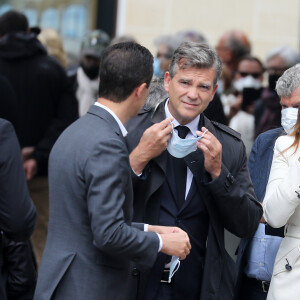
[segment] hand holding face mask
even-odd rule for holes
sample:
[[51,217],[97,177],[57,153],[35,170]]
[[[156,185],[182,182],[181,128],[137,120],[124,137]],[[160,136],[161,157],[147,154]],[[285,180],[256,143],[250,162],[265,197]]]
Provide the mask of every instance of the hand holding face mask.
[[[197,147],[203,152],[204,158],[204,166],[207,172],[211,175],[212,179],[213,179],[217,178],[220,174],[222,169],[222,146],[218,139],[209,131],[204,127],[202,127],[201,131],[196,131],[197,135],[203,135],[203,138],[197,142]],[[206,133],[204,137],[203,133],[206,132]]]
[[197,138],[193,138],[181,139],[175,131],[173,128],[172,133],[172,135],[168,143],[167,149],[169,153],[173,156],[177,158],[182,158],[186,156],[192,152],[197,150],[197,142],[201,139],[203,138],[207,131],[207,130],[198,137]]

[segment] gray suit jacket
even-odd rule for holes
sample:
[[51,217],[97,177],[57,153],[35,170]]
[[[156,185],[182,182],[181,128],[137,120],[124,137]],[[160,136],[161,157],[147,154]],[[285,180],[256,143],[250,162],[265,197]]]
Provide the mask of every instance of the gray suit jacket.
[[137,262],[144,269],[150,268],[155,261],[159,244],[159,240],[156,234],[142,231],[142,223],[131,227],[133,192],[132,194],[131,172],[126,144],[116,120],[105,110],[96,106],[92,106],[87,114],[78,120],[65,130],[56,143],[50,155],[49,168],[50,210],[49,226],[47,240],[41,264],[35,296],[35,300],[62,299],[80,300],[84,299],[95,300],[125,299],[130,260]]

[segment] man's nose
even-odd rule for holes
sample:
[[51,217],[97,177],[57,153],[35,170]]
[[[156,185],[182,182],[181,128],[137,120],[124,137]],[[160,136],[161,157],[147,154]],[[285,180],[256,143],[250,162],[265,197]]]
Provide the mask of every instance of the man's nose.
[[196,87],[190,87],[187,95],[190,99],[194,99],[193,100],[198,98],[198,92]]

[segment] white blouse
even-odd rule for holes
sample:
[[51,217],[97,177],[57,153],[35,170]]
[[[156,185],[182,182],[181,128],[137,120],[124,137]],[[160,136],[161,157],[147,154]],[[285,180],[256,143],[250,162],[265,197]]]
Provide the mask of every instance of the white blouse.
[[294,154],[295,149],[294,147],[289,149],[283,153],[282,152],[290,146],[294,142],[294,137],[288,136],[280,136],[276,141],[274,148],[274,152],[272,164],[268,183],[264,200],[263,199],[264,217],[268,224],[275,228],[281,227],[287,224],[298,226],[300,226],[300,163],[298,159],[300,156],[300,145]]

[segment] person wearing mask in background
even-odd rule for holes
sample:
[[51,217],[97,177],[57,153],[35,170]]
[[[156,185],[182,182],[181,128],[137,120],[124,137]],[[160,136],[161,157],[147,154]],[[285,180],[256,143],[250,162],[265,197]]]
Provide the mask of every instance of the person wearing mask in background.
[[235,264],[225,249],[224,236],[224,228],[243,238],[255,232],[262,213],[262,208],[256,199],[247,169],[247,160],[243,144],[238,133],[224,125],[209,121],[203,114],[217,89],[217,81],[221,73],[222,65],[216,51],[207,45],[191,42],[184,42],[176,50],[171,61],[170,71],[165,73],[164,87],[169,97],[154,109],[142,109],[136,118],[130,120],[127,124],[128,131],[127,142],[130,152],[130,163],[133,170],[134,196],[134,220],[138,222],[147,221],[164,225],[175,225],[185,230],[189,234],[192,246],[191,253],[174,274],[174,263],[177,264],[176,258],[160,254],[151,272],[145,273],[137,267],[132,270],[131,280],[139,294],[137,299],[148,300],[184,299],[195,300],[216,299],[231,300],[233,296],[233,285],[236,277]]
[[260,98],[262,87],[264,68],[261,62],[258,58],[249,55],[242,58],[239,63],[233,84],[236,90],[237,98],[237,102],[231,106],[231,115],[232,117],[229,124],[230,127],[240,133],[246,148],[246,152],[248,159],[254,140],[255,127],[254,116],[254,111],[255,101]]
[[281,99],[281,103],[290,102],[294,102],[293,107],[284,109],[283,115],[293,116],[293,124],[284,124],[287,131],[287,135],[278,137],[275,143],[273,158],[270,174],[263,203],[265,221],[276,229],[285,225],[284,232],[284,237],[279,247],[275,260],[269,291],[267,298],[269,300],[278,300],[299,299],[300,289],[299,281],[300,277],[300,251],[299,247],[300,229],[300,208],[299,204],[300,198],[300,186],[299,182],[300,174],[300,118],[299,114],[300,82],[300,65],[296,65],[283,73],[276,85],[276,90]]
[[[237,262],[239,273],[236,288],[235,300],[266,300],[273,269],[275,257],[282,239],[281,238],[283,231],[272,228],[264,224],[260,224],[257,231],[254,236],[242,240],[239,246]],[[295,111],[300,106],[300,97],[293,92],[291,97],[283,97],[282,92],[276,89],[281,97],[280,103],[281,105],[281,121],[282,127],[270,130],[263,133],[258,136],[254,144],[250,155],[249,164],[249,170],[256,196],[261,203],[265,196],[268,181],[273,158],[273,150],[275,142],[279,136],[285,135],[291,133],[296,123],[297,115]],[[296,65],[293,69],[293,76],[300,78],[300,65]],[[300,87],[294,86],[295,91]],[[281,78],[278,82],[282,83]]]
[[180,44],[182,41],[181,37],[174,35],[162,35],[164,36],[160,36],[155,39],[154,43],[157,48],[156,56],[154,59],[154,66],[153,64],[154,72],[154,77],[161,78],[163,78],[165,73],[169,70],[170,63],[174,52]]
[[280,99],[277,94],[275,90],[276,83],[279,78],[285,70],[291,67],[300,62],[300,58],[299,54],[290,48],[286,46],[281,46],[273,49],[268,53],[266,60],[266,69],[268,76],[268,85],[262,92],[261,98],[257,101],[255,109],[255,135],[256,137],[261,133],[271,129],[280,127],[281,121],[281,110]]
[[80,57],[80,65],[77,69],[73,70],[68,73],[74,89],[78,103],[78,107],[79,117],[83,116],[87,112],[90,107],[96,100],[98,98],[99,72],[100,57],[105,48],[109,45],[110,39],[108,35],[103,31],[98,29],[93,31],[89,33],[83,38],[81,46]]
[[224,33],[220,38],[216,47],[217,52],[221,60],[229,69],[231,74],[231,78],[233,78],[237,69],[239,61],[242,57],[251,53],[251,45],[249,40],[243,32],[235,30],[231,30]]

